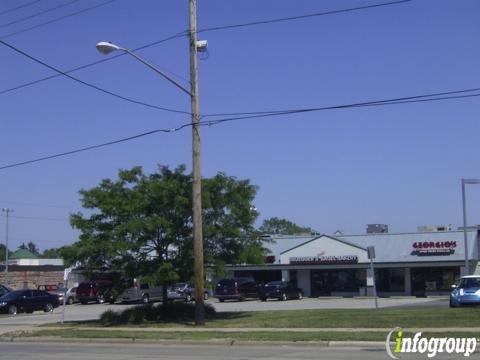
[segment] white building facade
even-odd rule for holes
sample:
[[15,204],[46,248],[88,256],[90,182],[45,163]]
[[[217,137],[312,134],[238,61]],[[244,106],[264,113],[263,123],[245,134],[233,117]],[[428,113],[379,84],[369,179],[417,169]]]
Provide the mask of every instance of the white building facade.
[[[306,296],[357,296],[368,295],[372,293],[373,280],[366,248],[371,246],[375,248],[374,268],[377,291],[380,296],[427,296],[448,294],[453,283],[461,276],[465,274],[465,251],[463,231],[442,231],[440,232],[427,232],[394,234],[384,233],[376,234],[331,236],[327,235],[309,236],[284,236],[274,237],[265,245],[271,249],[272,254],[269,258],[271,263],[263,265],[231,265],[229,268],[234,276],[249,276],[260,282],[279,280],[289,281],[302,288]],[[468,254],[470,273],[480,273],[477,266],[479,258],[479,230],[475,228],[467,230]]]

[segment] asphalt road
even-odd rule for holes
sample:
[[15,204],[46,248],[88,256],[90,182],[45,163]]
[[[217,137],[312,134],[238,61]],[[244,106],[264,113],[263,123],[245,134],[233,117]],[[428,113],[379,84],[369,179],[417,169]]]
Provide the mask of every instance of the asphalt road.
[[[0,343],[0,359],[33,359],[37,360],[64,359],[79,359],[86,360],[90,359],[115,360],[147,359],[166,360],[189,360],[193,359],[204,360],[241,360],[260,359],[264,360],[287,359],[305,360],[309,359],[342,360],[366,360],[389,359],[383,347],[345,347],[341,348],[325,347],[293,346],[228,346],[206,345],[167,345],[107,343],[103,344],[97,343],[18,343],[14,343]],[[445,355],[438,355],[434,359],[460,359],[464,356]],[[402,355],[402,359],[426,359],[426,355],[420,356]],[[469,359],[480,359],[479,353],[470,355]]]
[[[271,300],[264,302],[253,300],[240,302],[236,301],[227,301],[221,304],[215,299],[207,301],[215,307],[218,312],[243,311],[280,310],[311,309],[365,309],[374,307],[374,303],[372,299],[320,299],[306,298],[302,300],[279,301],[277,300]],[[126,305],[116,304],[112,305],[102,304],[91,304],[87,305],[75,304],[66,307],[65,316],[65,321],[75,321],[96,320],[105,311],[109,309],[120,311],[132,305]],[[47,323],[55,323],[60,321],[62,312],[61,307],[56,309],[51,313],[35,312],[32,314],[19,314],[15,316],[0,315],[0,327],[12,327],[24,325],[37,325]],[[379,307],[386,308],[427,307],[448,307],[448,300],[444,299],[412,298],[399,298],[397,299],[389,298],[387,299],[379,299]]]

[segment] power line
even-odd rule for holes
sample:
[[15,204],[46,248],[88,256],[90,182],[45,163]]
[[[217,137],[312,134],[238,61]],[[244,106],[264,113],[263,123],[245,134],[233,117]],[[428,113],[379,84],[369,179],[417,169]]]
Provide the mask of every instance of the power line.
[[8,165],[0,167],[0,170],[38,162],[60,157],[91,150],[125,142],[150,135],[163,132],[167,133],[179,131],[182,129],[191,125],[191,123],[186,123],[176,128],[166,129],[157,129],[124,138],[107,142],[105,143],[89,146],[65,152],[52,155],[45,156],[30,160]]
[[222,123],[243,120],[257,118],[269,117],[303,113],[331,110],[345,109],[352,108],[374,106],[379,106],[403,104],[438,101],[467,98],[480,97],[480,94],[470,94],[468,95],[448,96],[425,99],[416,98],[411,100],[402,100],[398,101],[394,100],[384,100],[376,102],[371,102],[350,104],[315,108],[301,109],[280,112],[264,113],[260,113],[253,115],[241,116],[214,120],[202,121],[201,124],[210,126],[217,125]]
[[18,6],[8,9],[4,10],[0,12],[0,15],[6,14],[20,9],[27,7],[36,3],[40,2],[42,0],[34,0],[32,1]]
[[[440,92],[402,97],[366,102],[355,103],[351,104],[318,108],[302,109],[282,109],[258,111],[246,112],[220,113],[206,114],[201,117],[203,118],[221,116],[255,115],[283,113],[294,113],[298,111],[303,112],[307,111],[327,110],[348,107],[364,106],[385,104],[400,103],[403,101],[437,97],[440,96],[469,93],[480,91],[480,88],[471,88],[469,89],[456,90],[445,92]],[[445,97],[440,99],[446,99]]]
[[197,33],[200,33],[214,31],[237,28],[260,25],[296,20],[314,17],[336,14],[350,12],[375,8],[392,5],[395,5],[412,1],[413,0],[398,0],[400,1],[395,1],[364,6],[343,9],[327,11],[323,12],[307,14],[296,16],[282,18],[270,19],[258,21],[230,25],[205,28],[198,30]]
[[61,4],[57,6],[49,8],[33,14],[27,16],[4,24],[0,24],[0,28],[2,28],[10,26],[30,19],[39,16],[56,10],[70,5],[79,1],[80,0],[72,0],[67,3]]
[[11,215],[8,217],[12,218],[26,220],[39,220],[58,221],[69,221],[69,219],[63,218],[56,218],[38,217],[19,216],[15,216]]
[[[456,95],[453,94],[461,94],[470,91],[475,91],[472,89],[461,90],[439,93],[437,94],[449,94],[453,96],[447,96],[432,98],[425,98],[433,95],[418,95],[414,96],[356,103],[323,107],[299,109],[266,113],[257,113],[253,115],[242,116],[215,120],[200,121],[199,125],[210,126],[217,125],[222,123],[249,119],[278,116],[292,114],[330,110],[335,110],[352,108],[370,106],[379,106],[403,104],[421,102],[439,101],[475,97],[479,97],[480,94]],[[179,131],[192,125],[190,121],[175,128],[167,129],[157,129],[145,132],[135,135],[96,145],[84,147],[78,149],[55,154],[41,157],[21,162],[11,164],[0,167],[0,170],[11,168],[34,163],[87,151],[129,141],[158,133],[171,133]]]
[[[58,73],[53,75],[42,78],[26,83],[2,90],[0,90],[0,95],[1,95],[17,90],[49,80],[58,77],[63,76],[63,73],[68,74],[76,71],[85,69],[117,58],[126,55],[122,52],[111,56],[102,58],[99,60],[65,71],[61,74]],[[139,51],[171,40],[185,36],[187,34],[185,30],[181,32],[166,38],[152,42],[142,46],[132,49],[133,52]]]
[[104,2],[75,12],[55,18],[51,20],[32,26],[27,28],[10,33],[0,37],[0,39],[4,39],[26,32],[36,29],[43,26],[69,18],[83,13],[100,7],[104,6],[113,2],[117,0],[109,0]]
[[0,44],[1,44],[30,59],[31,60],[36,62],[70,79],[96,90],[131,103],[169,112],[176,113],[186,114],[190,115],[190,112],[159,106],[147,103],[129,98],[110,91],[84,81],[70,75],[40,60],[25,52],[2,40],[0,40]]
[[[384,3],[352,8],[336,10],[326,12],[307,14],[299,16],[266,20],[246,23],[200,29],[197,33],[213,31],[250,26],[264,24],[301,19],[304,18],[320,16],[367,9],[377,7],[397,4],[411,1],[413,0],[402,0],[392,2]],[[40,83],[57,77],[64,74],[56,74],[13,87],[8,89],[0,90],[0,95],[7,93]],[[188,30],[185,30],[166,38],[132,49],[132,51],[139,51],[159,44],[168,41],[188,35]],[[124,52],[116,55],[77,67],[64,72],[66,74],[94,66],[104,62],[109,61],[124,55]],[[1,37],[0,39],[4,39],[22,32],[32,30],[35,26],[31,28],[27,29]],[[35,27],[41,26],[63,19],[65,17],[61,17]],[[111,0],[97,6],[102,6],[114,0]],[[67,16],[72,16],[76,14],[71,14]],[[82,11],[86,11],[91,8]]]

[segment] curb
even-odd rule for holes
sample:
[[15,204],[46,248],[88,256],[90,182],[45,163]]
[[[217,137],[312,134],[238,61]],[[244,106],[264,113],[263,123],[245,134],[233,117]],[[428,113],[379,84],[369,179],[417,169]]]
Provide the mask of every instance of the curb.
[[259,346],[257,347],[268,346],[311,347],[363,347],[376,348],[385,346],[385,342],[373,341],[295,341],[297,342],[289,341],[239,341],[227,339],[218,339],[198,341],[199,340],[156,340],[129,338],[114,338],[108,339],[86,338],[75,338],[69,339],[51,336],[53,337],[6,337],[0,338],[0,343],[51,343],[74,344],[83,343],[106,344],[134,344],[165,345],[181,345],[204,346],[212,346],[212,345],[229,347],[232,346]]

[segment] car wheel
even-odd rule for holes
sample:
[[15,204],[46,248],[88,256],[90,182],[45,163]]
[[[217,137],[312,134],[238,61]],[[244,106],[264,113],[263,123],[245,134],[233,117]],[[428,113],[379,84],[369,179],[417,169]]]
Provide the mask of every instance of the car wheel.
[[68,306],[69,305],[72,305],[74,303],[74,299],[71,297],[69,297],[67,301]]
[[192,301],[192,297],[191,294],[187,294],[185,297],[185,301],[187,302],[191,302]]
[[142,299],[142,303],[147,304],[149,303],[149,296],[147,295],[143,295]]
[[226,299],[219,299],[219,302],[223,303],[225,300]]
[[454,308],[459,307],[459,304],[455,304],[455,303],[450,297],[449,306],[450,308]]
[[80,303],[84,305],[88,303],[87,302],[86,300],[80,300]]
[[44,312],[52,312],[54,308],[52,304],[51,303],[47,303],[44,307]]
[[286,293],[282,293],[280,298],[279,299],[279,300],[284,301],[288,300],[287,299],[287,297]]
[[11,315],[16,315],[17,313],[17,307],[14,305],[10,305],[8,308],[8,313]]
[[302,300],[303,298],[303,294],[304,293],[300,292],[298,294],[298,300]]
[[267,300],[267,298],[263,297],[259,299],[263,302],[266,302]]
[[25,312],[28,313],[30,314],[34,312],[33,310],[29,310]]
[[103,304],[105,301],[104,297],[102,296],[104,295],[99,295],[97,298],[96,302],[99,304]]
[[209,295],[208,292],[205,292],[204,295],[204,300],[208,300],[209,299]]

